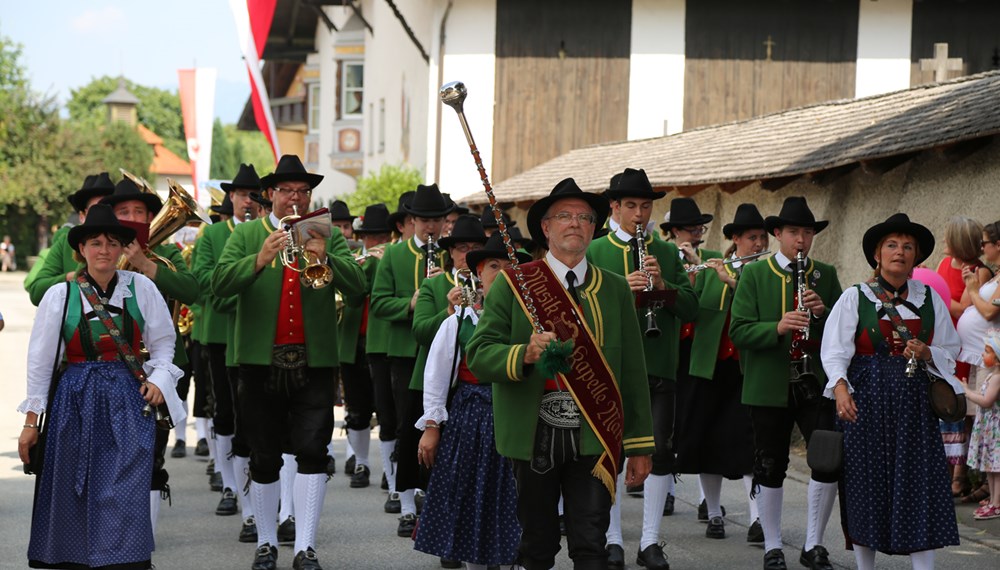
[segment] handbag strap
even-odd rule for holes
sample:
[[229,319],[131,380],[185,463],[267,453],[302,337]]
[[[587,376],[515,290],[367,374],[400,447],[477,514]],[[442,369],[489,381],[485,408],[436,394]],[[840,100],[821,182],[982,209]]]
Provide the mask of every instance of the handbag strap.
[[881,307],[885,312],[896,331],[904,341],[908,341],[914,338],[908,327],[904,323],[896,308],[888,294],[875,279],[866,283],[873,293],[882,303]]
[[148,380],[142,366],[141,358],[136,355],[131,346],[125,339],[121,331],[115,323],[93,287],[84,275],[78,275],[77,281],[83,294],[90,304],[96,315],[108,331],[125,363],[136,380],[142,384]]
[[[71,289],[69,280],[66,283],[66,292],[62,316],[59,322],[57,343],[51,377],[46,408],[50,407],[53,400],[54,400],[58,383],[61,376],[59,373],[59,366],[61,359],[61,352],[63,341],[63,324],[67,316]],[[39,421],[40,431],[44,431],[49,414],[45,412],[42,413],[43,418]]]

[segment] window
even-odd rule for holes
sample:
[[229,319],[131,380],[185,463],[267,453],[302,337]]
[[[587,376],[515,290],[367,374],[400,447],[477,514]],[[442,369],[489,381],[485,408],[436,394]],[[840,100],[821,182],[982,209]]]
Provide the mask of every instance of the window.
[[385,99],[383,98],[379,100],[380,104],[379,109],[379,130],[378,153],[385,153]]
[[320,83],[313,83],[308,86],[308,131],[310,134],[317,133],[320,129]]
[[345,63],[343,65],[343,70],[341,88],[342,88],[341,107],[343,117],[358,117],[362,114],[363,106],[363,63]]

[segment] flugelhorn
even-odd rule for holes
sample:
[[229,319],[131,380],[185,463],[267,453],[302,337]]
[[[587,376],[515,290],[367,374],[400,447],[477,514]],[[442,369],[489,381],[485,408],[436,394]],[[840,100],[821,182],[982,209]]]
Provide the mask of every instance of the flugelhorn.
[[[329,285],[332,280],[332,270],[328,265],[320,264],[318,259],[309,251],[305,249],[305,244],[296,239],[296,232],[292,230],[292,225],[303,216],[298,214],[297,206],[293,205],[293,213],[284,217],[279,220],[279,226],[288,233],[285,247],[279,251],[279,257],[282,265],[299,273],[302,285],[316,289],[320,289]],[[303,268],[299,268],[297,262],[301,254],[307,265]]]

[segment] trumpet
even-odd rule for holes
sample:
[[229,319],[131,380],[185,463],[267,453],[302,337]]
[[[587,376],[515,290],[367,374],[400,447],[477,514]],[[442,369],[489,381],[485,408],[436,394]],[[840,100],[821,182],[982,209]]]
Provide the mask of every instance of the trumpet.
[[369,258],[376,258],[380,259],[384,253],[384,249],[387,244],[380,244],[378,245],[367,249],[365,253],[355,255],[354,260],[359,264],[361,264]]
[[[645,267],[646,247],[645,240],[646,238],[643,224],[636,224],[635,233],[636,247],[633,251],[634,255],[635,266],[637,270],[641,271],[645,274],[647,283],[645,289],[646,292],[653,291],[652,277]],[[660,336],[661,332],[656,322],[655,311],[658,307],[655,302],[646,305],[646,322],[645,337],[654,338]]]
[[[329,285],[332,280],[332,270],[328,265],[320,264],[318,259],[314,258],[312,253],[305,249],[305,245],[298,242],[295,232],[290,231],[293,223],[302,217],[297,210],[297,206],[293,204],[293,214],[284,217],[279,220],[279,224],[288,234],[285,246],[279,253],[280,260],[282,265],[299,273],[302,285],[316,289],[320,289]],[[306,262],[306,266],[300,269],[297,264],[299,256],[303,257]]]
[[[728,265],[740,262],[740,263],[754,260],[771,252],[768,249],[759,253],[751,254],[746,256],[731,258],[723,261],[723,265]],[[699,272],[709,267],[707,263],[692,266],[684,270],[688,273],[694,273]]]
[[461,308],[474,307],[479,300],[480,294],[479,283],[471,269],[465,268],[457,270],[457,280],[461,289]]

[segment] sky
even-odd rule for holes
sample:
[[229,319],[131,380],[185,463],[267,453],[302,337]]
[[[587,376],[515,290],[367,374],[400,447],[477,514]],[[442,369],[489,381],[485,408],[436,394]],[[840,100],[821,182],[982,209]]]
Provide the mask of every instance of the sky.
[[227,0],[0,0],[0,33],[23,46],[21,64],[27,67],[33,90],[56,96],[63,106],[69,98],[71,89],[82,87],[96,77],[124,75],[133,82],[176,92],[178,87],[178,68],[213,67],[218,73],[214,115],[227,124],[236,122],[250,93],[248,75],[243,62],[234,21]]

